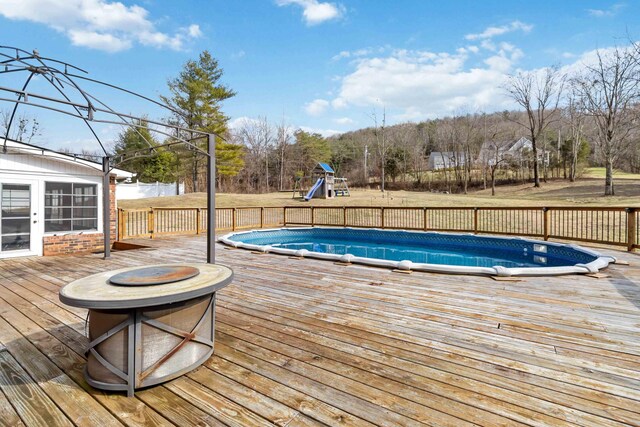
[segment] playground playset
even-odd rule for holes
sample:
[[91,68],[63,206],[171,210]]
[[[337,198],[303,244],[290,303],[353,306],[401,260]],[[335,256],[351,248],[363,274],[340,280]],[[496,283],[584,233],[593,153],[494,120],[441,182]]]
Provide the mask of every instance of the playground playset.
[[[348,187],[346,178],[336,178],[334,170],[326,163],[318,163],[312,171],[311,177],[302,177],[296,180],[292,198],[296,198],[297,193],[299,198],[303,198],[305,201],[309,201],[313,198],[321,198],[325,199],[340,196],[350,196],[350,192]],[[306,194],[303,189],[303,180],[307,178],[311,178],[316,181]]]

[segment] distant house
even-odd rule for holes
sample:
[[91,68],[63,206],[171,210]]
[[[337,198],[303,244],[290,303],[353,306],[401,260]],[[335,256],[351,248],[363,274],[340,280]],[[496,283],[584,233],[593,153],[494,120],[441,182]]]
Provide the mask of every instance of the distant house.
[[[533,145],[531,141],[526,137],[522,137],[514,141],[505,141],[501,142],[495,141],[488,141],[483,144],[480,151],[479,162],[485,164],[492,166],[496,163],[504,160],[519,163],[531,160]],[[550,151],[542,149],[538,146],[538,162],[544,161],[547,166],[549,163]]]
[[466,154],[458,152],[430,152],[427,168],[429,170],[438,170],[449,169],[462,166],[466,164]]
[[[33,145],[15,141],[0,139],[0,258],[35,255],[53,255],[97,251],[103,246],[103,222],[102,197],[103,175],[101,163],[94,162]],[[113,169],[110,174],[111,206],[111,234],[115,236],[116,220],[115,179],[131,178],[134,174],[120,169]]]

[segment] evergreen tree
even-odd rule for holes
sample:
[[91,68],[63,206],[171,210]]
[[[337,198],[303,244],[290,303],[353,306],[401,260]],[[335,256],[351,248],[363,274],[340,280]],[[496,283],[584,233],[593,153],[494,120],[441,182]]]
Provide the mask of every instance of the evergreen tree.
[[245,164],[244,158],[245,150],[243,146],[223,141],[217,141],[216,148],[216,169],[218,177],[218,186],[220,190],[223,190],[223,183],[225,178],[235,176],[244,168]]
[[[229,118],[222,112],[221,105],[223,101],[235,96],[235,92],[220,82],[223,75],[223,70],[209,52],[205,50],[200,55],[198,60],[191,60],[187,61],[178,76],[167,81],[171,97],[161,96],[162,101],[175,110],[174,116],[171,121],[182,127],[224,136],[227,132],[227,123]],[[243,152],[242,148],[216,138],[216,164],[219,177],[236,175],[243,165]],[[182,173],[190,175],[193,191],[199,191],[202,187],[199,183],[199,176],[203,175],[206,162],[195,150],[182,149],[179,156]],[[198,135],[180,133],[180,137],[187,140],[192,139]],[[197,143],[200,148],[206,149],[206,141],[201,140]]]
[[161,148],[151,149],[159,145],[151,133],[148,127],[148,122],[141,120],[135,123],[136,126],[131,126],[119,134],[114,150],[116,155],[130,153],[141,150],[150,149],[146,154],[144,151],[137,153],[136,157],[131,157],[122,164],[123,168],[135,173],[139,182],[160,182],[169,183],[175,181],[175,158],[173,154]]
[[327,140],[319,134],[306,132],[300,129],[293,134],[296,140],[295,148],[299,162],[300,170],[307,174],[314,166],[318,162],[328,162],[331,158],[331,149]]

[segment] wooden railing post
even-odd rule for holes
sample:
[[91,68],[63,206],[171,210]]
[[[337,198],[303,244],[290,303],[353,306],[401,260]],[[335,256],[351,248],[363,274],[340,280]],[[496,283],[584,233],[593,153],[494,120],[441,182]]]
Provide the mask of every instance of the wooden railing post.
[[264,207],[261,207],[260,210],[260,228],[264,228]]
[[289,209],[285,206],[284,208],[283,206],[283,226],[287,226],[287,209]]
[[385,208],[383,207],[381,207],[381,228],[384,229],[385,227]]
[[232,231],[235,231],[236,229],[236,208],[232,208]]
[[345,206],[343,206],[343,226],[346,227],[347,225],[347,207]]
[[474,219],[473,217],[474,226],[473,224],[474,229],[474,231],[473,229],[474,234],[478,234],[478,219],[479,213],[478,215],[479,209],[478,207],[474,207],[473,209],[474,213]]
[[542,208],[543,212],[543,237],[545,241],[549,240],[550,229],[549,216],[549,209],[548,207],[544,207]]
[[423,227],[424,231],[427,231],[428,229],[428,211],[427,207],[424,207],[423,210]]
[[117,240],[119,241],[123,240],[124,234],[123,228],[124,226],[124,214],[123,209],[119,208],[118,207],[117,214]]
[[636,208],[626,208],[627,216],[627,251],[633,251],[634,247],[637,243],[636,234],[636,226],[637,228],[636,219]]
[[196,233],[197,235],[201,234],[201,208],[197,208],[196,211]]
[[154,209],[151,207],[148,212],[147,221],[147,229],[151,239],[153,238],[154,229],[155,225],[155,218]]
[[311,208],[310,206],[311,214],[311,226],[314,226],[315,224],[315,211],[313,205]]

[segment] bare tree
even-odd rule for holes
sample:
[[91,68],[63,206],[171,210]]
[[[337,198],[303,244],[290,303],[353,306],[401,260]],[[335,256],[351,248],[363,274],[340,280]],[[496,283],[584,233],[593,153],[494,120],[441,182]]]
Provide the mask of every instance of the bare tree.
[[[24,113],[19,114],[18,116],[13,118],[13,123],[9,124],[13,113],[3,109],[0,113],[1,136],[16,140],[16,141],[30,143],[33,137],[41,135],[41,129],[40,124],[37,118]],[[7,135],[7,131],[9,131],[10,135]]]
[[249,185],[257,191],[263,185],[263,191],[268,192],[270,187],[269,180],[269,156],[271,147],[273,140],[273,130],[266,117],[260,117],[257,119],[244,120],[235,131],[235,138],[237,142],[247,147],[248,152],[247,167],[245,171]]
[[269,179],[269,158],[270,150],[273,140],[273,130],[266,117],[258,120],[258,133],[261,149],[261,153],[264,157],[265,175],[265,192],[269,192],[270,188]]
[[497,141],[493,140],[488,143],[486,147],[487,151],[487,163],[489,168],[490,174],[492,196],[495,196],[496,192],[495,191],[496,173],[502,164],[506,162],[508,158],[505,155],[506,148],[510,141]]
[[534,186],[539,188],[540,184],[538,165],[538,141],[550,124],[557,119],[558,111],[557,107],[559,102],[564,84],[564,78],[557,67],[548,67],[541,71],[521,72],[510,77],[505,88],[513,100],[525,110],[527,120],[521,121],[516,118],[515,121],[529,132],[529,136],[532,143],[532,147],[534,174]]
[[467,114],[461,116],[460,146],[462,150],[463,186],[464,195],[468,193],[468,185],[471,181],[471,172],[473,168],[474,159],[479,153],[481,146],[481,139],[479,131],[480,120],[481,116],[477,114]]
[[412,166],[412,158],[413,154],[412,147],[418,145],[416,129],[416,125],[412,123],[401,123],[393,127],[390,132],[389,139],[394,147],[399,153],[399,159],[401,163],[399,170],[402,182],[405,182]]
[[492,192],[492,196],[495,196],[496,173],[508,159],[507,155],[507,151],[512,141],[505,137],[506,133],[501,127],[502,122],[495,120],[495,116],[491,118],[490,123],[487,123],[487,116],[483,114],[483,138],[482,136],[483,143],[479,155],[479,161],[482,163],[484,171],[488,170],[490,175],[490,183]]
[[596,52],[597,59],[595,65],[586,65],[586,72],[574,79],[574,84],[578,92],[587,115],[593,119],[596,131],[596,147],[604,160],[606,172],[605,185],[605,196],[614,195],[613,170],[616,161],[628,151],[631,133],[639,125],[635,107],[640,98],[640,67],[636,53],[632,48],[620,48],[616,47],[609,50]]
[[383,106],[383,111],[381,124],[379,127],[376,111],[374,110],[371,115],[374,122],[374,133],[376,141],[376,147],[379,157],[381,173],[381,191],[385,192],[385,170],[387,154],[389,149],[385,132],[386,120],[386,110]]
[[293,132],[293,130],[290,126],[286,125],[283,118],[280,124],[276,126],[276,146],[278,154],[278,173],[279,177],[278,188],[281,192],[284,188],[284,183],[286,159],[286,156],[288,152],[288,148],[291,143]]
[[583,107],[578,94],[573,87],[571,92],[567,98],[567,105],[564,111],[565,121],[569,128],[570,135],[569,158],[569,181],[574,182],[577,174],[578,158],[584,134],[585,121],[586,117],[584,113]]
[[78,151],[74,151],[68,147],[64,147],[57,150],[58,152],[74,156],[83,159],[93,161],[97,161],[105,155],[99,150],[91,150],[83,148]]

